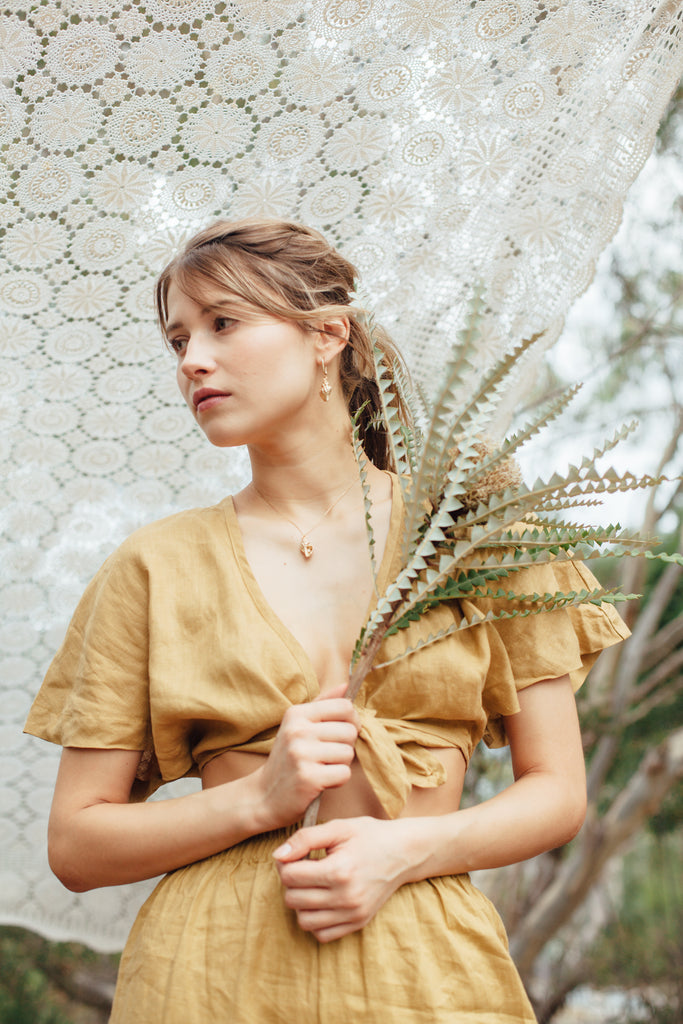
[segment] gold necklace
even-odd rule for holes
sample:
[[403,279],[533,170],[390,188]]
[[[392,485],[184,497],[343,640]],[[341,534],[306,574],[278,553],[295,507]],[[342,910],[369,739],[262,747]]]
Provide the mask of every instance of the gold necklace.
[[257,494],[269,508],[295,528],[300,535],[299,551],[305,559],[310,559],[313,553],[313,547],[308,538],[311,532],[317,528],[334,508],[351,489],[358,478],[354,478],[350,484],[344,490],[325,511],[318,521],[305,532],[293,521],[286,516],[279,510],[263,495],[252,481],[252,487]]

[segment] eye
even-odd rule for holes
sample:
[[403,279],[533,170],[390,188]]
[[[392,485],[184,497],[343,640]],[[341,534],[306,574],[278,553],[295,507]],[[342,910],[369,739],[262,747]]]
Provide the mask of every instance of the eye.
[[187,344],[187,339],[180,337],[169,338],[166,339],[168,346],[173,353],[180,356],[183,352]]
[[228,329],[232,326],[237,322],[235,319],[228,317],[224,316],[220,316],[215,318],[215,327],[217,331],[222,331]]

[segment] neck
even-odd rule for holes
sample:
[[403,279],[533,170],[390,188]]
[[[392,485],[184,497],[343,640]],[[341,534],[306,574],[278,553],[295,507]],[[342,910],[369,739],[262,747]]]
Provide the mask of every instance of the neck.
[[286,449],[275,452],[268,450],[249,448],[253,483],[259,492],[282,507],[289,503],[293,505],[326,506],[331,501],[358,476],[358,468],[346,428],[330,436],[319,438],[313,441],[309,438],[302,444],[293,443]]

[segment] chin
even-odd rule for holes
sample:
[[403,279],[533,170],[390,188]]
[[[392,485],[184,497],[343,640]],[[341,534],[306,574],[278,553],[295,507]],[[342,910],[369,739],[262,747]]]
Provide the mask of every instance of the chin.
[[228,435],[221,432],[211,432],[203,431],[205,436],[212,446],[219,448],[227,448],[240,447],[248,444],[247,439],[241,436],[236,436],[232,434]]
[[214,422],[205,424],[198,424],[200,429],[210,443],[216,448],[230,448],[244,446],[252,442],[254,432],[240,427],[233,423],[229,425],[225,423]]

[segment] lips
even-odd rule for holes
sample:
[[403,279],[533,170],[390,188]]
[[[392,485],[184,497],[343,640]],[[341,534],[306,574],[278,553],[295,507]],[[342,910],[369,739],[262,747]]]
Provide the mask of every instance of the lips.
[[222,399],[230,397],[230,393],[210,388],[200,388],[193,394],[192,399],[194,406],[197,411],[208,408],[217,403]]

